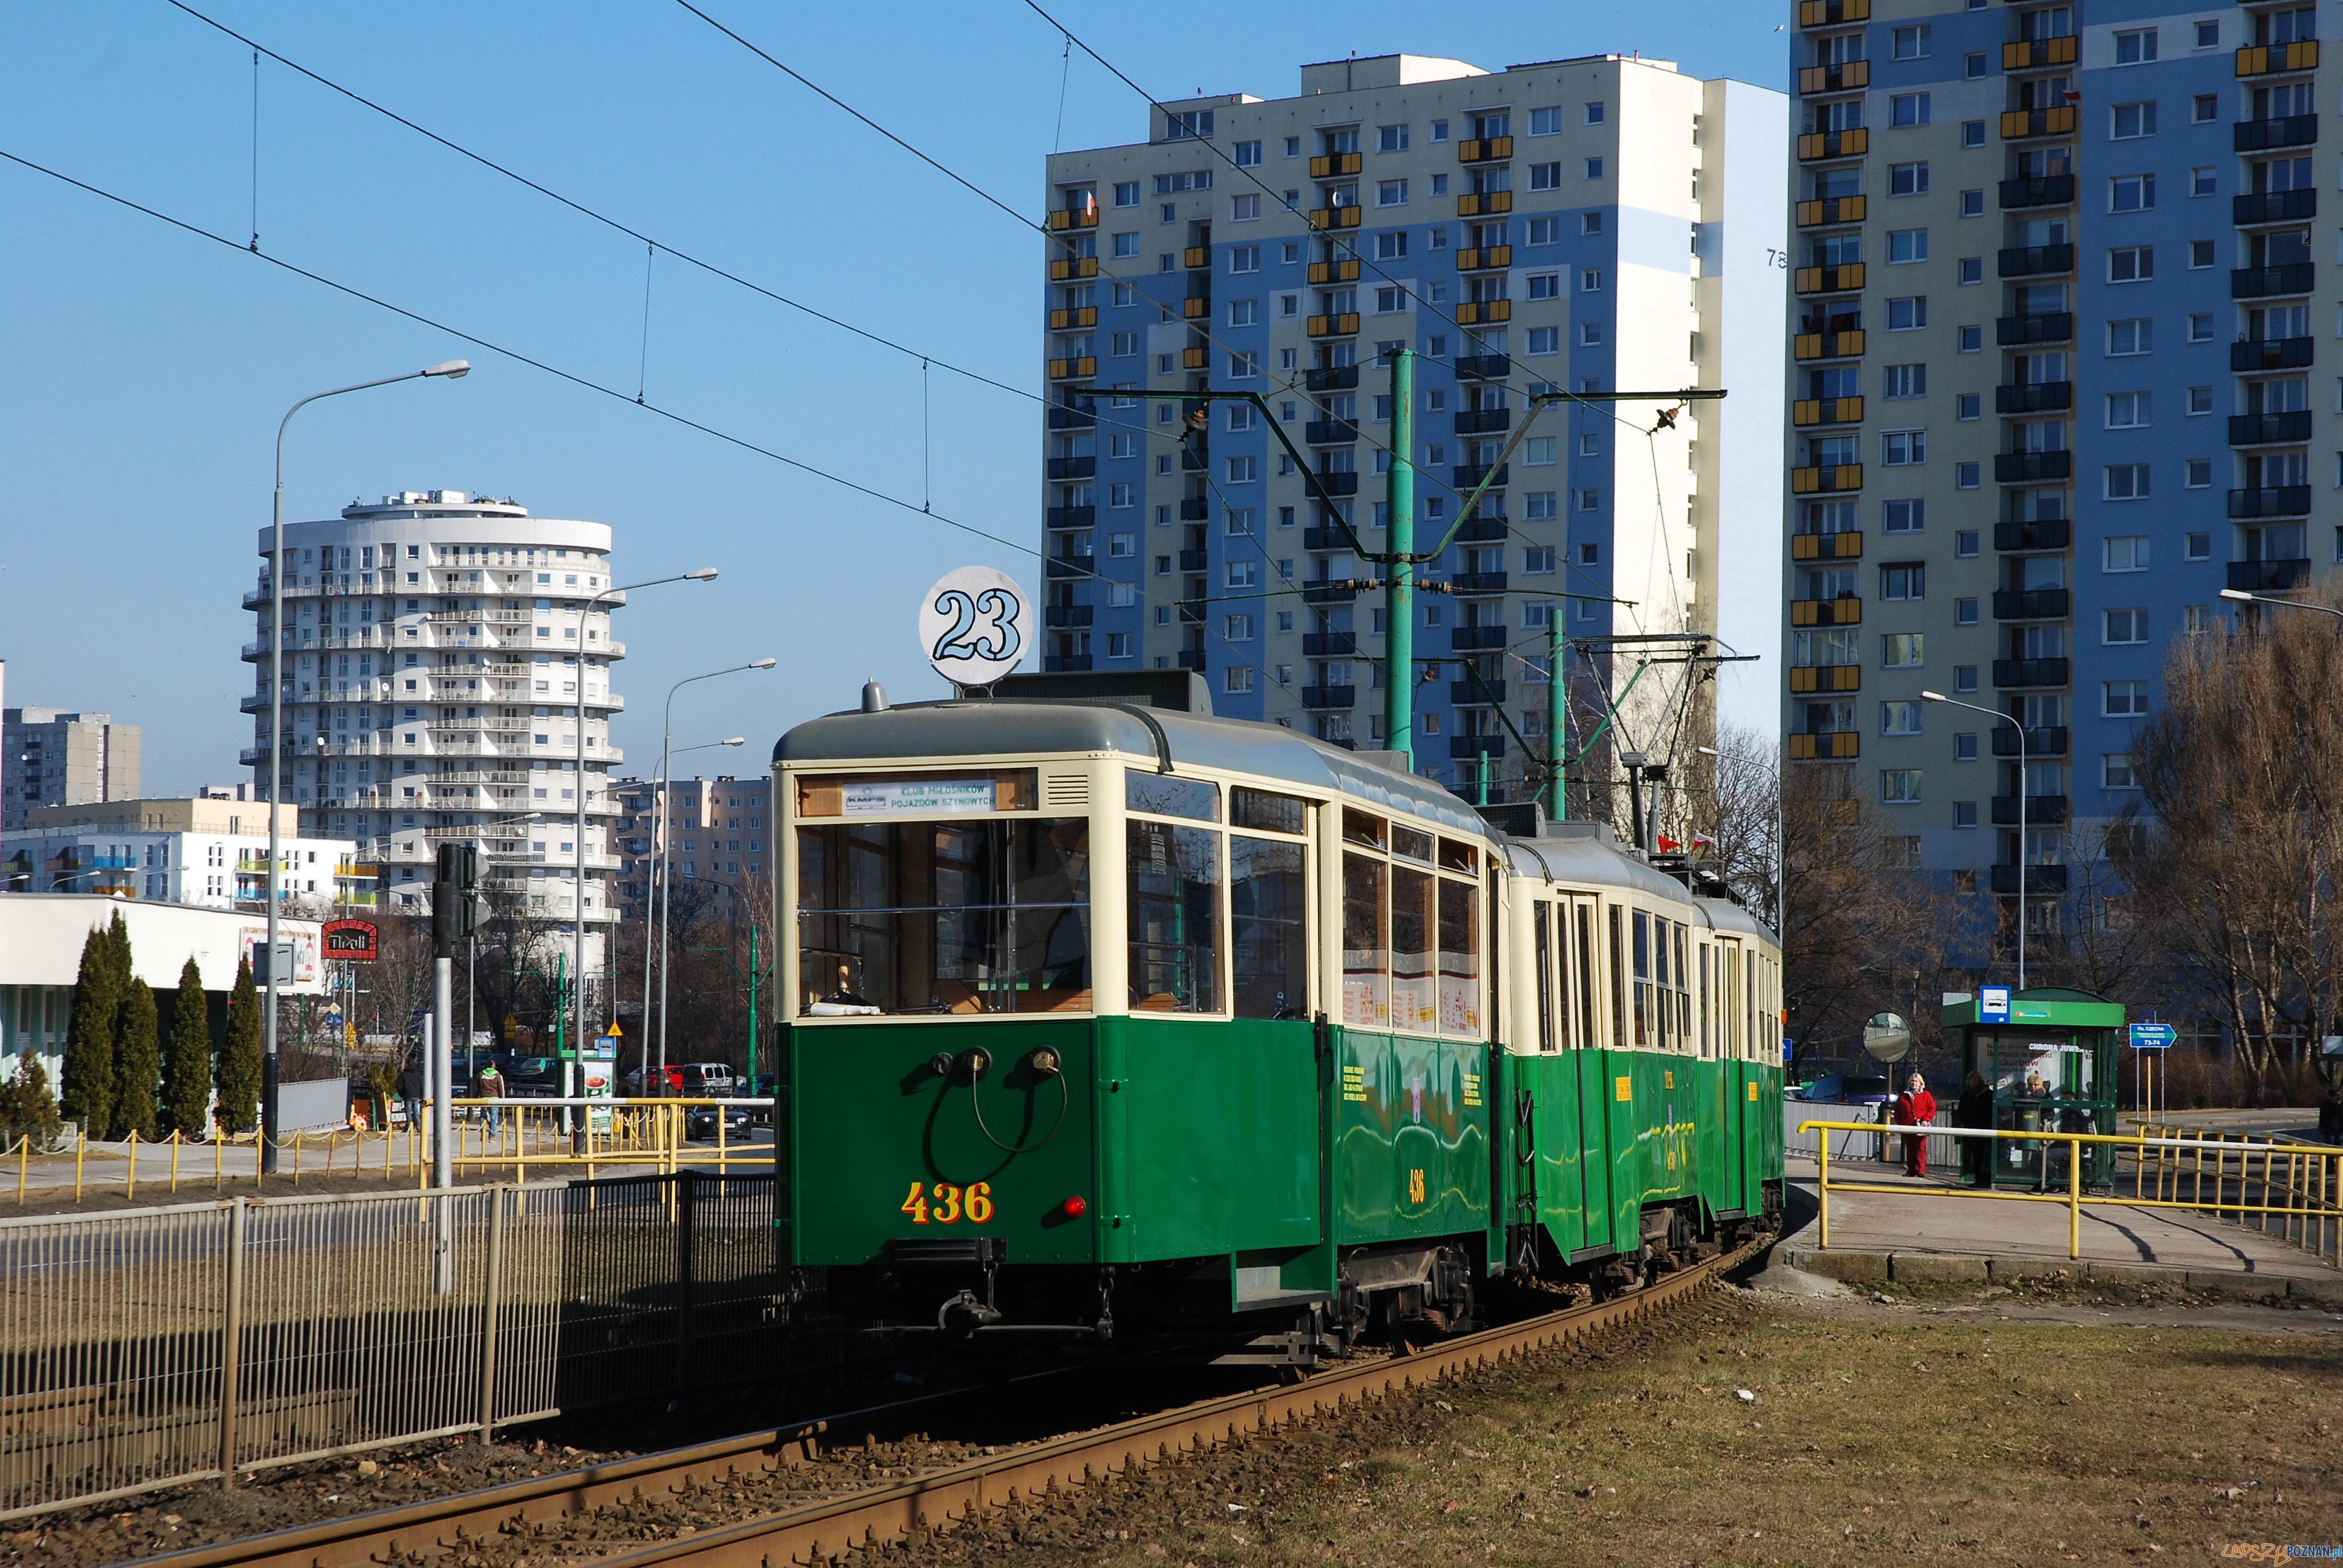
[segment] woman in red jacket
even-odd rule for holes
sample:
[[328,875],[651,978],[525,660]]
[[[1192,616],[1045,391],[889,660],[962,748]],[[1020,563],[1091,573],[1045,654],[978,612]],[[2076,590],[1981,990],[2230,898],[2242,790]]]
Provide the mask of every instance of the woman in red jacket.
[[[1916,1071],[1909,1078],[1906,1091],[1896,1099],[1895,1121],[1921,1130],[1932,1125],[1938,1109],[1936,1100],[1926,1088],[1924,1077]],[[1905,1136],[1906,1170],[1910,1176],[1926,1175],[1926,1131],[1916,1131]]]

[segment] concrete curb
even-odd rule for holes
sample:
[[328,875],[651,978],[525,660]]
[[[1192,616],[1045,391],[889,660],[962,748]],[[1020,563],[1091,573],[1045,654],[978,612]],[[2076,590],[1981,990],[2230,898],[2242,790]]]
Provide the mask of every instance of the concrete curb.
[[1850,1283],[1951,1283],[2065,1276],[2111,1284],[2167,1285],[2198,1292],[2252,1299],[2281,1296],[2343,1309],[2343,1275],[2327,1277],[2226,1271],[2190,1270],[2154,1264],[2109,1262],[2016,1255],[1882,1251],[1783,1244],[1774,1250],[1771,1261],[1814,1274]]

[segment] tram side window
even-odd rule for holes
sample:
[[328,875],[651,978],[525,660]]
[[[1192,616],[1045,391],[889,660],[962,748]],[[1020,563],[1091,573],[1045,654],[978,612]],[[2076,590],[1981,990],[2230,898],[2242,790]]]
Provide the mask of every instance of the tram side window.
[[1091,1003],[1087,819],[1077,818],[839,823],[798,829],[800,1007],[815,1016],[1089,1010]]
[[[1396,864],[1391,869],[1391,1023],[1393,1028],[1431,1032],[1437,1014],[1434,972],[1435,903],[1433,877]],[[1411,835],[1403,829],[1394,831],[1394,848]],[[1424,835],[1425,859],[1430,857],[1430,838]]]
[[1534,904],[1534,922],[1538,1050],[1550,1053],[1556,1049],[1554,1012],[1554,951],[1553,939],[1554,904],[1541,900]]
[[1597,1044],[1594,946],[1594,915],[1592,903],[1582,903],[1576,907],[1576,972],[1579,1011],[1579,1030],[1573,1045],[1588,1050],[1595,1049]]
[[[1387,866],[1381,860],[1359,854],[1343,855],[1342,881],[1343,968],[1342,1017],[1346,1026],[1384,1030],[1390,1026]],[[1345,838],[1350,837],[1349,820],[1360,814],[1346,811]]]
[[1305,845],[1233,834],[1230,840],[1231,942],[1233,968],[1233,1011],[1239,1019],[1294,1019],[1307,1016],[1309,957],[1304,914],[1307,885]]
[[1220,832],[1133,819],[1127,823],[1130,1006],[1136,1011],[1209,1013],[1220,1010]]
[[1622,908],[1615,904],[1607,907],[1611,987],[1612,1042],[1614,1049],[1624,1048],[1626,1042],[1626,1000],[1623,977],[1624,947],[1622,932]]
[[1672,971],[1675,1000],[1675,1015],[1671,1040],[1674,1049],[1688,1051],[1692,1050],[1692,975],[1687,964],[1689,927],[1678,922],[1667,922],[1673,942],[1674,965]]
[[1711,1023],[1714,1011],[1712,1001],[1712,950],[1708,944],[1701,944],[1698,949],[1698,1038],[1699,1054],[1704,1060],[1715,1055],[1711,1033]]
[[[1638,910],[1632,914],[1633,948],[1632,960],[1634,984],[1632,1043],[1639,1048],[1654,1042],[1656,1027],[1653,997],[1654,988],[1653,961],[1655,950],[1651,935],[1651,916]],[[1656,950],[1664,962],[1664,940]]]
[[1439,978],[1439,1033],[1451,1036],[1477,1037],[1481,1031],[1479,945],[1481,891],[1478,883],[1444,879],[1438,883]]

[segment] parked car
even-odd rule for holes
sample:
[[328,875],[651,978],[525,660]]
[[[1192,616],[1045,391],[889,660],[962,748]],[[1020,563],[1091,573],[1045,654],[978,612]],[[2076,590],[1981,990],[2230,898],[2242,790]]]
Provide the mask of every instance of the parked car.
[[560,1095],[563,1086],[562,1062],[556,1057],[514,1055],[500,1070],[507,1081],[506,1095],[512,1098],[555,1098]]
[[1796,1089],[1794,1097],[1803,1101],[1869,1106],[1877,1105],[1889,1098],[1888,1081],[1885,1076],[1828,1072]]
[[686,1139],[712,1141],[717,1137],[718,1117],[722,1116],[727,1141],[749,1142],[753,1121],[749,1108],[744,1104],[729,1104],[719,1106],[695,1106],[686,1109]]
[[710,1062],[683,1063],[679,1069],[683,1094],[690,1098],[730,1098],[738,1092],[738,1077],[728,1064]]
[[[631,1098],[658,1097],[661,1092],[659,1087],[661,1075],[660,1070],[638,1068],[626,1074],[624,1081],[626,1095]],[[679,1097],[683,1093],[684,1081],[682,1068],[669,1064],[664,1070],[666,1097]]]

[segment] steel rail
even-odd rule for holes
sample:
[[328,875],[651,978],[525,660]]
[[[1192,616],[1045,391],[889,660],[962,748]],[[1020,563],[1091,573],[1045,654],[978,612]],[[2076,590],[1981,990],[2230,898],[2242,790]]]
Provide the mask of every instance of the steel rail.
[[[1402,1392],[1596,1334],[1669,1308],[1772,1244],[1769,1235],[1664,1278],[1634,1293],[1455,1338],[1405,1355],[1314,1373],[1299,1384],[1219,1397],[1092,1431],[1021,1446],[922,1476],[768,1514],[595,1561],[592,1568],[639,1568],[688,1562],[699,1568],[767,1568],[768,1564],[823,1562],[849,1549],[922,1534],[1021,1498],[1064,1493],[1110,1475],[1278,1432]],[[743,1471],[769,1473],[818,1462],[823,1433],[978,1390],[955,1390],[828,1418],[146,1559],[125,1568],[367,1568],[393,1555],[455,1547],[459,1539],[577,1514],[659,1490],[678,1493]]]

